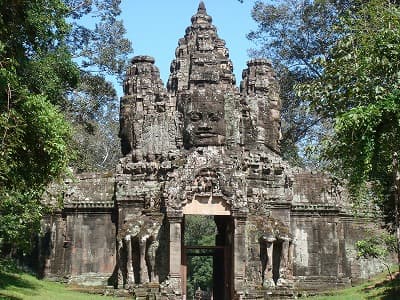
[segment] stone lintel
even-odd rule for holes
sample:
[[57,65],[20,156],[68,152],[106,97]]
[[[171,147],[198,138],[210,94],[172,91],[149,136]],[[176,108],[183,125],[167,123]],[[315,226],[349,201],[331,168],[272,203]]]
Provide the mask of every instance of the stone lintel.
[[183,214],[182,211],[167,211],[167,218],[170,224],[171,223],[181,223],[183,218]]
[[134,208],[138,208],[142,209],[143,207],[143,201],[127,200],[122,200],[120,199],[116,201],[116,206],[119,208],[127,208],[125,207]]
[[307,217],[305,218],[314,217],[322,217],[326,216],[327,217],[331,216],[335,217],[338,216],[338,212],[330,211],[318,211],[314,212],[310,211],[291,211],[290,214],[290,216],[295,217]]
[[245,221],[247,220],[248,212],[246,211],[236,210],[232,209],[231,212],[232,217],[238,220],[238,221],[241,220]]
[[290,201],[285,202],[281,201],[282,202],[264,202],[268,204],[268,208],[273,209],[291,209],[292,207],[292,205]]
[[312,204],[306,204],[304,205],[292,205],[290,214],[293,216],[321,216],[319,215],[328,216],[337,216],[341,213],[342,207],[336,205]]
[[66,214],[73,214],[79,212],[87,214],[111,214],[115,210],[114,206],[110,207],[70,207],[66,206],[63,210],[63,215]]

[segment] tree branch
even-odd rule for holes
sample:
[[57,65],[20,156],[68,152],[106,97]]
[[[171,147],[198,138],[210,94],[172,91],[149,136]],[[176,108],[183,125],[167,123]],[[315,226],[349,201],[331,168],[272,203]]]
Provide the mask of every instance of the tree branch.
[[[9,83],[7,83],[7,88],[6,92],[7,96],[7,115],[6,122],[4,123],[8,124],[9,118],[10,120],[11,112],[11,96],[12,98],[11,88]],[[2,150],[3,150],[5,142],[6,137],[8,132],[9,127],[7,126],[5,126],[4,134],[3,135],[1,145]]]

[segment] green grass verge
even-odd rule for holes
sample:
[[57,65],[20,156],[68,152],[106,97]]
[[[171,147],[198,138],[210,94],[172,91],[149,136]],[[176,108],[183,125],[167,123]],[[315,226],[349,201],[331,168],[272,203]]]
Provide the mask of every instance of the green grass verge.
[[[40,280],[33,276],[22,272],[10,272],[0,271],[0,300],[19,300],[24,299],[31,300],[57,300],[72,299],[80,300],[117,299],[121,300],[122,298],[110,297],[79,292],[71,290],[71,287],[58,283]],[[400,299],[400,276],[393,280],[386,279],[387,273],[378,276],[360,285],[345,289],[326,292],[322,295],[305,298],[312,300],[373,300],[377,299],[390,300]]]
[[307,299],[314,300],[375,300],[379,299],[386,300],[400,300],[400,278],[398,275],[395,279],[391,280],[387,278],[387,273],[383,273],[372,279],[362,284],[353,287],[340,290],[325,292],[321,295],[312,297],[307,297]]
[[110,299],[117,299],[121,300],[121,298],[110,297],[79,292],[68,289],[69,287],[60,283],[51,282],[43,280],[39,280],[33,276],[25,273],[12,273],[0,271],[0,300],[18,300],[22,299],[33,300],[55,300],[74,299],[78,300],[83,299],[87,300]]

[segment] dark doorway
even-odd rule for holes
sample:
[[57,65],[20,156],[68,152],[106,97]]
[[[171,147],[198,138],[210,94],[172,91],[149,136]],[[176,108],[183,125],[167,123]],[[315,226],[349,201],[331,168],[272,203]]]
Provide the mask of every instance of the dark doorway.
[[184,227],[183,263],[185,267],[186,276],[186,291],[187,299],[193,299],[195,293],[202,294],[203,299],[211,298],[221,300],[231,300],[231,258],[232,254],[231,247],[231,218],[228,216],[202,216],[186,215]]
[[276,284],[280,276],[280,271],[279,273],[280,268],[282,252],[282,242],[280,241],[275,241],[273,245],[273,255],[272,260],[273,268],[272,266],[273,275],[273,279],[275,283]]

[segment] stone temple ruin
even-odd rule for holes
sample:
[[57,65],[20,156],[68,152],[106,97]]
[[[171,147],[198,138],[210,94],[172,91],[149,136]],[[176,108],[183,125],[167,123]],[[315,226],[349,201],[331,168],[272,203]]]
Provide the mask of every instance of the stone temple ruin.
[[45,277],[130,290],[139,299],[186,299],[186,257],[188,249],[194,249],[183,242],[185,215],[202,215],[213,216],[217,227],[216,246],[208,249],[213,257],[214,300],[245,299],[289,298],[296,295],[296,291],[306,291],[343,286],[377,271],[378,265],[356,259],[355,242],[364,236],[369,220],[354,217],[349,213],[345,191],[327,176],[291,167],[280,157],[280,102],[276,78],[269,61],[262,59],[252,59],[243,72],[240,89],[236,87],[233,69],[224,40],[220,39],[202,1],[183,37],[179,40],[166,89],[163,84],[153,58],[148,56],[135,56],[127,70],[120,110],[120,137],[123,157],[113,174],[78,174],[75,180],[67,181],[61,193],[54,192],[53,196],[63,197],[63,208],[43,221],[44,236],[41,240],[40,260]]

